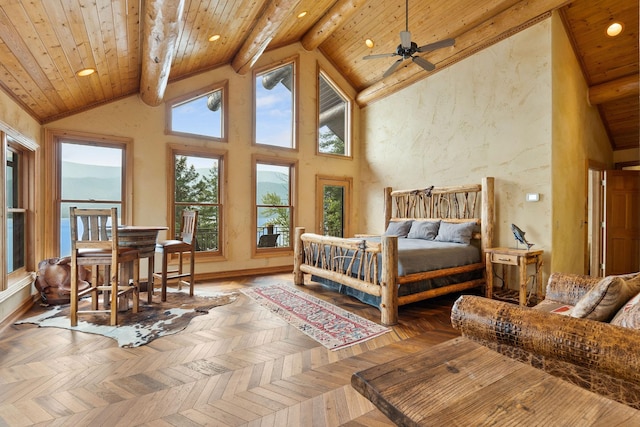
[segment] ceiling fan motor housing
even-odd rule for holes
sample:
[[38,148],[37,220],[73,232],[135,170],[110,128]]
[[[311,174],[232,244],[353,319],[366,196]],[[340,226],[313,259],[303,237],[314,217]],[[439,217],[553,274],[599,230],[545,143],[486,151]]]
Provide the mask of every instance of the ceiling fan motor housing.
[[418,47],[416,43],[412,41],[409,48],[406,48],[401,44],[398,45],[395,54],[403,57],[403,59],[406,59],[410,57],[414,54],[418,52]]

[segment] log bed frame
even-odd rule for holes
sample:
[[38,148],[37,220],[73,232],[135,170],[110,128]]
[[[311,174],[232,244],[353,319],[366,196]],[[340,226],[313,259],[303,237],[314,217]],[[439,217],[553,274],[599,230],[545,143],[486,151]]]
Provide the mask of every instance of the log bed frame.
[[[450,222],[474,222],[480,226],[480,232],[473,235],[474,244],[478,243],[481,250],[481,262],[468,265],[406,275],[398,277],[398,241],[396,236],[381,236],[381,243],[364,240],[340,238],[307,233],[303,227],[297,227],[295,231],[293,280],[296,285],[304,285],[304,272],[337,282],[371,295],[380,297],[381,324],[392,325],[397,323],[399,306],[442,295],[474,288],[485,284],[484,273],[482,278],[436,288],[404,296],[398,296],[398,285],[478,270],[485,272],[485,249],[492,247],[494,230],[494,177],[484,177],[481,184],[447,187],[393,191],[390,187],[384,189],[385,201],[384,209],[385,231],[390,221],[407,220],[438,220]],[[360,279],[342,272],[350,270],[355,265],[359,265]],[[381,253],[381,262],[377,260]],[[352,250],[352,255],[347,255]]]

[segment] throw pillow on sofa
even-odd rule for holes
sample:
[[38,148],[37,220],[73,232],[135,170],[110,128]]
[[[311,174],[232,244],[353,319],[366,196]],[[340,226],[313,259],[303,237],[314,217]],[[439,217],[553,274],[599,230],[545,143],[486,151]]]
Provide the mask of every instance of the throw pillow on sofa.
[[[576,305],[571,312],[571,317],[584,318],[601,321],[607,321],[634,295],[640,292],[640,275],[613,276],[608,276],[603,279],[578,301]],[[628,278],[631,280],[624,280]]]
[[638,293],[623,306],[614,317],[611,322],[611,324],[624,327],[636,329],[640,329],[640,293]]

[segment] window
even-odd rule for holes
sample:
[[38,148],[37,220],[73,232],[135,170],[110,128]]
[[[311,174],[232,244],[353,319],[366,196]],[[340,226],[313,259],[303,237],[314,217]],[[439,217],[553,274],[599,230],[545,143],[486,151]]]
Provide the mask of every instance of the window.
[[254,85],[254,95],[255,127],[254,142],[258,144],[287,148],[296,148],[295,133],[295,114],[296,109],[295,100],[295,65],[293,61],[282,66],[255,74]]
[[224,162],[224,153],[220,153],[208,151],[198,151],[181,147],[170,147],[174,166],[173,173],[173,205],[171,222],[172,226],[172,232],[176,238],[180,238],[182,211],[186,209],[194,209],[199,211],[196,238],[196,251],[217,254],[221,254],[221,230],[223,206],[222,201],[222,174]]
[[328,154],[344,156],[350,156],[350,103],[348,99],[321,70],[318,74],[318,100],[319,104],[318,109],[318,152],[322,154]]
[[131,142],[129,138],[107,137],[94,134],[46,129],[45,134],[45,141],[47,148],[47,161],[53,166],[54,178],[50,180],[46,194],[47,213],[44,236],[45,252],[55,256],[69,256],[71,248],[69,208],[73,206],[84,208],[109,208],[114,207],[118,208],[119,224],[131,224],[132,215],[131,211],[132,183],[127,177],[127,171],[132,171],[132,156],[129,155]]
[[227,90],[228,82],[224,82],[180,97],[167,102],[167,133],[181,135],[201,137],[219,140],[226,140],[226,120]]
[[255,242],[257,251],[263,251],[283,248],[288,250],[292,249],[290,236],[292,231],[294,205],[293,201],[294,187],[293,189],[295,164],[278,160],[258,159],[255,163],[254,171],[255,175],[255,192],[254,196],[255,204],[256,233]]
[[21,163],[22,159],[22,154],[9,146],[6,151],[6,170],[5,193],[7,208],[7,249],[6,253],[7,261],[7,273],[11,273],[25,267],[26,254],[25,253],[26,243],[25,239],[26,209],[23,208],[22,201],[22,189],[23,183],[20,174],[22,167]]
[[60,143],[61,197],[59,206],[60,224],[60,256],[69,256],[71,251],[70,225],[69,221],[70,207],[74,206],[82,208],[106,208],[117,207],[119,218],[118,223],[122,224],[124,168],[124,149],[121,147],[93,145],[76,141],[65,141]]
[[3,219],[3,227],[0,233],[3,241],[0,245],[3,255],[0,270],[3,278],[0,282],[0,291],[12,286],[25,283],[24,280],[29,278],[28,271],[34,269],[33,260],[29,260],[28,255],[33,252],[33,225],[29,220],[32,209],[30,205],[34,189],[34,152],[36,145],[30,141],[14,138],[0,130],[0,140],[2,144],[2,158],[5,166],[4,181],[4,187],[5,215],[0,215]]

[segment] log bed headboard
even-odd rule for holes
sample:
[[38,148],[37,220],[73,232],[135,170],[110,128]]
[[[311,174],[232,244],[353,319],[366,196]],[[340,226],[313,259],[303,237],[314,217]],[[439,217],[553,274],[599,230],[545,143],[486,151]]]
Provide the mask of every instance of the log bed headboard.
[[450,222],[475,222],[480,225],[480,233],[473,236],[475,240],[479,238],[483,254],[485,249],[493,246],[494,228],[494,177],[484,177],[481,184],[445,187],[428,187],[424,189],[398,190],[392,191],[391,187],[385,187],[384,192],[384,224],[385,230],[391,221],[410,219],[415,220],[442,220]]

